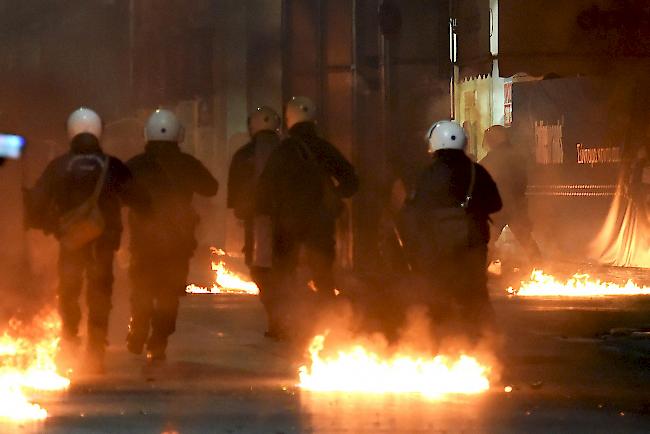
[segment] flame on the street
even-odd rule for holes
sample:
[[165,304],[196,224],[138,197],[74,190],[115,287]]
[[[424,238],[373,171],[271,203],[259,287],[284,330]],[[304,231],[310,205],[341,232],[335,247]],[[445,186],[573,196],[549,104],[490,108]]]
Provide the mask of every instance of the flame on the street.
[[320,355],[325,347],[326,335],[319,335],[313,338],[309,351],[312,365],[299,367],[300,387],[308,390],[320,392],[354,392],[378,394],[389,393],[410,393],[419,394],[430,399],[441,398],[447,395],[458,394],[477,394],[487,391],[491,385],[488,378],[490,368],[481,364],[476,358],[464,354],[456,358],[439,355],[431,357],[397,354],[386,358],[360,344],[355,344],[344,350],[338,350],[333,358]]
[[228,255],[221,249],[211,248],[213,255],[217,256],[218,260],[212,262],[212,269],[215,273],[215,283],[210,287],[204,287],[192,284],[187,286],[186,292],[190,294],[242,294],[255,295],[259,294],[259,289],[255,283],[232,271],[227,267],[225,262],[222,258]]
[[631,296],[650,295],[650,287],[636,285],[632,280],[628,280],[625,285],[621,285],[611,282],[604,282],[598,279],[594,279],[588,274],[577,274],[565,281],[558,280],[553,276],[545,273],[541,270],[534,270],[529,281],[521,283],[520,287],[517,290],[511,287],[506,290],[509,294],[524,297],[594,297],[617,296]]
[[58,374],[55,359],[58,349],[61,323],[57,314],[53,311],[36,316],[30,324],[24,324],[16,319],[12,319],[0,338],[0,419],[19,422],[33,420],[44,420],[48,414],[46,410],[39,405],[30,401],[29,394],[36,392],[50,392],[66,390],[70,384],[70,380]]

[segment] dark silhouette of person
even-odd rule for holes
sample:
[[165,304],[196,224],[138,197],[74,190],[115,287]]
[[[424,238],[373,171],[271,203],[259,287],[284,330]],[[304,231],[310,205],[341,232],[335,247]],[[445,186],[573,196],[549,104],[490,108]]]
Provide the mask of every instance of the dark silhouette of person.
[[273,229],[273,268],[280,282],[287,282],[295,272],[299,264],[300,251],[304,249],[314,288],[321,307],[336,296],[333,268],[336,256],[336,222],[344,207],[342,199],[351,197],[357,190],[359,182],[353,167],[336,147],[319,136],[316,131],[315,116],[316,109],[312,101],[304,97],[295,97],[287,105],[285,120],[289,129],[288,136],[272,153],[260,178],[257,191],[257,211],[261,214],[271,216]]
[[[78,336],[81,317],[79,301],[85,278],[87,285],[86,299],[88,310],[87,354],[85,368],[91,373],[103,373],[113,285],[113,263],[115,251],[119,248],[122,230],[121,205],[125,204],[144,213],[150,208],[147,195],[136,189],[130,171],[119,159],[104,154],[99,141],[102,131],[102,124],[98,115],[90,109],[82,108],[72,113],[68,121],[68,132],[71,139],[69,152],[55,159],[49,164],[33,189],[28,192],[28,219],[29,225],[55,235],[61,242],[58,266],[59,275],[58,296],[59,310],[62,321],[62,348],[72,358],[81,341]],[[60,221],[64,216],[87,203],[97,188],[100,193],[97,202],[104,224],[100,235],[81,246],[68,246],[63,240],[66,235]]]
[[455,316],[470,329],[472,335],[486,327],[493,327],[493,314],[487,287],[487,255],[489,236],[489,216],[501,209],[502,204],[498,189],[488,172],[480,164],[472,162],[465,153],[466,141],[464,131],[457,123],[450,121],[441,121],[434,124],[428,132],[429,149],[432,159],[430,165],[423,170],[410,197],[405,204],[402,215],[402,227],[410,260],[416,274],[423,279],[425,288],[421,302],[428,306],[434,320],[444,322]]
[[280,317],[280,305],[284,302],[281,289],[275,283],[272,271],[272,254],[273,244],[271,220],[270,216],[257,213],[255,207],[257,185],[260,176],[271,154],[280,144],[279,130],[281,126],[281,119],[273,109],[263,106],[251,113],[248,119],[248,128],[251,140],[239,149],[233,156],[229,170],[227,200],[228,208],[233,209],[235,216],[244,223],[245,241],[244,250],[246,263],[260,292],[260,298],[267,315],[267,337],[280,337],[283,333]]
[[494,125],[486,130],[484,138],[484,145],[490,152],[479,162],[488,171],[498,186],[503,202],[503,209],[498,213],[492,216],[492,226],[491,247],[496,241],[507,224],[519,242],[531,261],[537,261],[541,259],[541,252],[532,234],[532,225],[528,213],[528,204],[526,196],[526,191],[528,182],[526,160],[519,154],[510,141],[507,129],[500,125]]
[[147,214],[133,212],[129,213],[130,245],[131,259],[129,273],[132,287],[131,296],[131,316],[126,348],[132,353],[141,355],[146,344],[148,362],[164,361],[169,338],[175,331],[180,298],[185,292],[190,260],[197,246],[195,230],[199,222],[199,216],[192,206],[192,198],[196,194],[208,197],[216,195],[219,186],[217,181],[203,164],[192,156],[181,151],[179,145],[183,138],[183,127],[172,112],[165,110],[156,110],[147,121],[145,151],[127,162],[139,189],[146,191],[151,197],[151,212]]

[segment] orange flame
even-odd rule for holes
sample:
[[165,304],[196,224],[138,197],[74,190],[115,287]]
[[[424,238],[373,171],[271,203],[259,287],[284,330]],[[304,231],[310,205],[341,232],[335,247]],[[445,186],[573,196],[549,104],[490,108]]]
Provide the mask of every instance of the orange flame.
[[551,275],[545,273],[541,270],[533,270],[529,282],[521,282],[520,288],[514,289],[511,287],[507,289],[508,294],[524,297],[594,297],[617,296],[631,296],[650,295],[650,288],[637,286],[632,280],[628,280],[625,285],[620,285],[610,282],[603,282],[598,279],[594,279],[588,274],[576,274],[565,282],[560,281]]
[[55,359],[58,350],[59,338],[59,333],[61,325],[59,316],[52,311],[38,316],[33,320],[32,324],[26,325],[15,319],[11,320],[8,327],[0,338],[0,403],[0,419],[4,419],[17,422],[32,420],[44,420],[47,416],[47,410],[29,400],[28,393],[38,391],[52,392],[66,390],[70,384],[70,380],[58,374]]
[[303,365],[299,369],[300,387],[307,390],[322,392],[357,392],[377,394],[390,393],[415,393],[431,399],[439,399],[450,394],[477,394],[487,391],[490,386],[488,378],[490,368],[480,364],[476,358],[464,355],[455,359],[442,355],[431,357],[415,357],[399,353],[387,359],[359,344],[353,344],[346,350],[339,350],[334,357],[325,358],[320,355],[325,346],[326,335],[317,335],[313,340],[309,349],[312,364],[308,367]]
[[[218,262],[212,261],[212,269],[215,273],[215,283],[210,287],[203,287],[193,284],[186,286],[186,292],[190,294],[238,294],[259,295],[259,290],[257,285],[253,282],[244,278],[236,273],[228,269],[223,259],[219,259]],[[218,257],[223,257],[228,255],[221,249],[212,248],[212,253]]]

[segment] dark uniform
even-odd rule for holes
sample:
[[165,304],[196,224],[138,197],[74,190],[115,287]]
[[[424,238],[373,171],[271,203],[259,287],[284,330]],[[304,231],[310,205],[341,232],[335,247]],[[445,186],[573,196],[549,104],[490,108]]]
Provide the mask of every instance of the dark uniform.
[[[494,181],[482,166],[471,161],[462,150],[442,149],[433,153],[433,162],[420,176],[414,193],[405,206],[403,228],[412,264],[419,275],[425,279],[429,303],[435,317],[445,316],[453,308],[460,309],[459,315],[465,323],[478,325],[482,322],[491,321],[491,310],[487,287],[486,265],[489,236],[489,215],[500,210],[502,205],[500,196]],[[469,190],[472,164],[475,169],[475,184],[470,202],[460,229],[467,231],[461,248],[450,252],[439,249],[445,242],[446,236],[453,237],[456,233],[435,233],[444,222],[439,217],[444,210],[460,209]]]
[[273,260],[274,272],[281,276],[280,281],[285,281],[297,268],[301,246],[305,248],[312,279],[321,297],[330,298],[334,296],[335,283],[333,278],[332,269],[336,253],[336,220],[343,208],[342,198],[351,197],[358,189],[358,180],[353,167],[334,146],[317,135],[314,122],[302,122],[294,125],[289,131],[289,135],[272,154],[261,176],[257,193],[258,213],[272,216],[274,237]]
[[218,183],[206,168],[195,158],[182,152],[176,142],[148,142],[144,153],[133,158],[127,163],[138,186],[150,194],[152,202],[152,212],[145,215],[135,212],[130,213],[129,218],[131,260],[129,274],[132,283],[131,306],[131,318],[128,337],[128,350],[140,355],[146,342],[150,356],[154,359],[164,359],[168,338],[175,330],[180,296],[184,294],[189,267],[189,262],[197,245],[194,232],[200,219],[191,204],[194,193],[207,197],[217,195]]
[[81,317],[79,301],[85,275],[87,283],[88,325],[88,344],[90,350],[101,356],[105,349],[112,293],[114,252],[119,248],[122,229],[121,216],[122,202],[146,212],[149,198],[135,190],[130,170],[117,158],[105,156],[96,138],[89,134],[80,134],[72,140],[70,152],[52,161],[29,193],[29,219],[32,226],[60,236],[59,220],[65,213],[78,207],[90,197],[98,181],[104,162],[108,158],[108,167],[104,184],[99,197],[98,204],[105,222],[105,230],[98,239],[77,250],[68,250],[61,245],[58,264],[59,272],[58,303],[63,325],[63,339],[76,341]]
[[259,258],[261,251],[272,251],[272,245],[262,247],[261,243],[273,241],[269,239],[262,239],[262,231],[270,233],[271,228],[260,227],[267,224],[267,220],[256,212],[255,203],[257,184],[260,176],[272,152],[280,143],[278,135],[274,131],[263,130],[254,135],[251,141],[238,150],[233,156],[229,171],[227,199],[228,208],[233,209],[236,217],[244,222],[245,242],[244,250],[246,263],[250,269],[252,277],[260,291],[260,298],[267,314],[268,324],[268,336],[280,334],[276,307],[279,300],[278,293],[274,289],[271,270],[272,261],[267,262]]
[[542,257],[539,248],[532,235],[532,225],[528,215],[528,209],[526,197],[526,189],[528,184],[526,163],[524,159],[519,156],[509,143],[507,143],[491,150],[480,162],[495,180],[503,199],[503,210],[493,216],[492,234],[491,239],[493,245],[496,241],[507,224],[510,229],[526,252],[530,260],[538,260]]

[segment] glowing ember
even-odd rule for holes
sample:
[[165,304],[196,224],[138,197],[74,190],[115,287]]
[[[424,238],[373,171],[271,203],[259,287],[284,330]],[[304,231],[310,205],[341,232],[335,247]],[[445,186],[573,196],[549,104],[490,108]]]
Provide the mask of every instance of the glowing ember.
[[37,404],[30,402],[28,396],[30,392],[42,391],[49,392],[65,390],[69,387],[70,381],[58,374],[55,359],[58,349],[59,340],[60,322],[57,314],[53,311],[35,317],[31,324],[26,325],[17,320],[11,320],[7,328],[0,338],[0,403],[0,418],[18,422],[30,420],[41,420],[47,418],[47,411]]
[[597,279],[592,279],[590,275],[586,274],[576,274],[565,282],[560,281],[540,270],[534,270],[531,275],[530,281],[526,282],[522,282],[519,289],[507,288],[508,294],[524,297],[593,297],[616,296],[629,296],[650,295],[650,287],[641,287],[629,280],[623,286],[610,282],[602,282]]
[[324,358],[320,355],[324,348],[326,337],[318,334],[310,344],[311,367],[301,366],[299,370],[300,382],[299,386],[304,389],[321,392],[357,392],[378,394],[383,393],[413,393],[420,394],[428,398],[438,398],[452,394],[477,394],[487,391],[490,386],[488,375],[491,369],[480,364],[475,358],[463,355],[455,360],[441,355],[430,358],[414,357],[402,354],[397,354],[387,359],[372,351],[368,350],[361,345],[354,345],[347,351],[338,351],[335,357]]
[[[215,282],[210,288],[193,285],[187,285],[186,292],[190,294],[244,294],[255,295],[259,294],[259,290],[255,283],[242,277],[236,273],[228,269],[223,259],[218,259],[218,262],[212,261],[212,269],[215,273]],[[212,253],[220,258],[226,256],[226,253],[220,249],[212,248]]]

